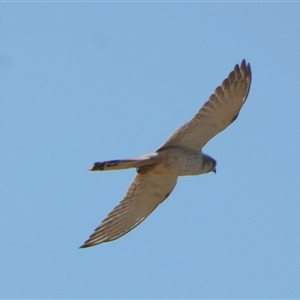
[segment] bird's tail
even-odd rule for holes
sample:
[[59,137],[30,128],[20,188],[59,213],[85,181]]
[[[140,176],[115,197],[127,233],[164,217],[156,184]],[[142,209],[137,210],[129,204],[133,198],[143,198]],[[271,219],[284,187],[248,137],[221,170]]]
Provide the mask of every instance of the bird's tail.
[[154,162],[155,157],[150,155],[144,155],[146,156],[141,156],[136,158],[128,159],[111,160],[109,161],[96,162],[87,170],[90,171],[100,171],[119,170],[133,168],[138,168],[142,166],[149,165],[153,164]]

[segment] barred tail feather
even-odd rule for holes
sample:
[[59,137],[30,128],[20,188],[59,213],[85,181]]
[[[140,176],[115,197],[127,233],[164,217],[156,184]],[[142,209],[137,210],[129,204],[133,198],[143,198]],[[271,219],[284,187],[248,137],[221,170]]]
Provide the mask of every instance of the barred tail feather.
[[144,158],[146,157],[142,157],[140,158],[130,159],[110,160],[111,161],[96,162],[87,170],[90,171],[100,171],[119,170],[133,168],[138,168],[144,165],[152,164],[151,163],[152,160],[151,157]]

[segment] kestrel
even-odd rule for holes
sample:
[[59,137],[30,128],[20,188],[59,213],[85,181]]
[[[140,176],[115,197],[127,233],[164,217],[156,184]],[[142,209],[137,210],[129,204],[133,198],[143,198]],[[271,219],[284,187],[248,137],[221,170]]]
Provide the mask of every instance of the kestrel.
[[209,98],[208,100],[192,119],[176,130],[162,146],[154,152],[134,158],[97,162],[93,164],[89,171],[103,171],[136,168],[137,174],[128,189],[123,199],[108,215],[95,230],[89,238],[80,248],[84,248],[111,241],[119,238],[133,229],[149,216],[151,212],[169,196],[175,187],[179,176],[198,175],[216,171],[216,160],[203,153],[202,149],[209,140],[222,131],[237,119],[240,110],[246,101],[251,86],[251,73],[250,64],[243,60],[240,65],[235,65],[234,69]]

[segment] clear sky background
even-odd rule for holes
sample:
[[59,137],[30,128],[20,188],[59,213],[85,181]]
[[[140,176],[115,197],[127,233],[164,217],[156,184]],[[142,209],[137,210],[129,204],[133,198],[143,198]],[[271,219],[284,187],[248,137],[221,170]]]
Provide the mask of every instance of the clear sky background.
[[[0,7],[1,194],[0,209],[1,240],[0,261],[0,297],[53,298],[227,298],[300,298],[300,182],[299,178],[300,126],[300,3],[145,3],[141,2],[113,3],[75,3],[25,3],[1,2]],[[94,161],[132,157],[156,150],[175,129],[191,118],[233,68],[244,58],[252,64],[253,80],[249,97],[236,122],[207,145],[203,150],[218,161],[217,174],[181,178],[174,192],[149,218],[133,231],[118,240],[87,249],[78,249],[103,219],[121,199],[135,174],[135,170],[103,173],[86,172]]]

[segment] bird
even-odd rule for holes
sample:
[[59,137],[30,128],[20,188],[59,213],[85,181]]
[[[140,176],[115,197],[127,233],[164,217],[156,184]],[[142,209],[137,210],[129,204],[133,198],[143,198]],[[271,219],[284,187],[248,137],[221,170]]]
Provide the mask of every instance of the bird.
[[96,162],[87,170],[92,171],[108,171],[135,168],[137,173],[120,203],[111,211],[80,248],[85,248],[116,240],[129,232],[146,219],[156,208],[160,204],[169,197],[176,185],[179,176],[199,175],[211,172],[216,173],[216,160],[202,152],[202,148],[215,136],[234,122],[237,118],[241,109],[245,103],[249,93],[252,79],[250,64],[244,59],[240,64],[236,64],[228,76],[209,98],[198,112],[186,123],[177,129],[156,151],[133,158]]

